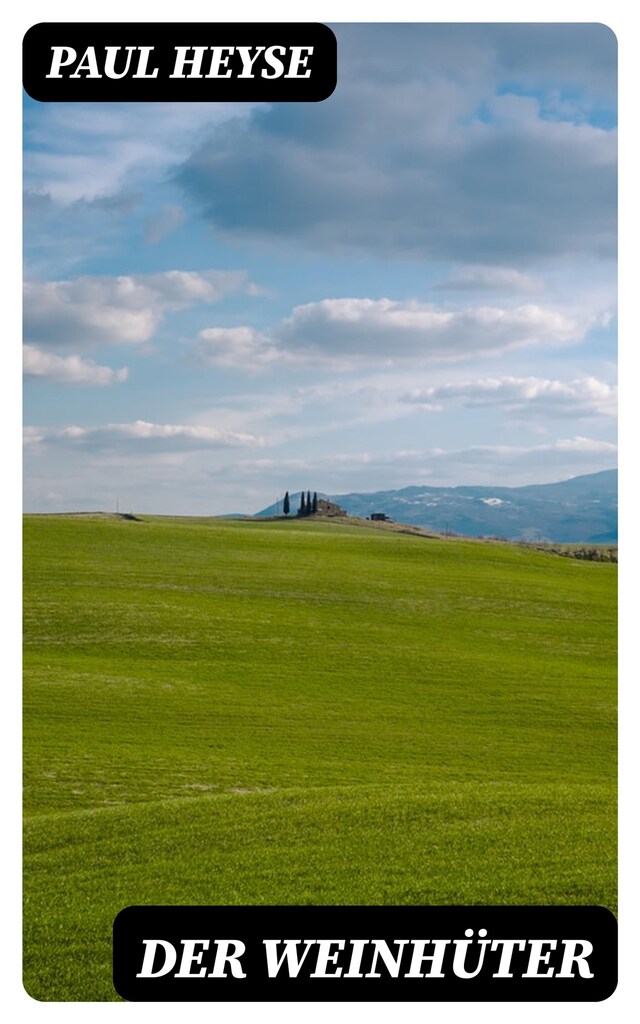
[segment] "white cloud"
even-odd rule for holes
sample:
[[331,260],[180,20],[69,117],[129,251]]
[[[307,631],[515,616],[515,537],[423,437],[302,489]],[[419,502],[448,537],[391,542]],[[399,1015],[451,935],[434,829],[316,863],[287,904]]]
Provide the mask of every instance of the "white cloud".
[[153,451],[181,451],[242,446],[259,446],[264,443],[262,438],[249,434],[220,430],[204,426],[161,424],[139,420],[129,423],[117,423],[88,428],[72,425],[62,428],[25,427],[24,439],[26,446],[51,445],[72,448],[105,449],[109,450],[118,449],[130,453]]
[[24,282],[24,332],[26,342],[47,346],[69,346],[86,348],[103,344],[139,344],[148,341],[158,328],[165,314],[198,303],[214,303],[225,295],[245,288],[248,282],[244,272],[212,270],[197,272],[172,270],[161,273],[117,276],[86,276],[64,281]]
[[287,347],[332,352],[342,352],[393,359],[408,356],[426,358],[457,358],[470,352],[478,353],[495,351],[530,343],[565,344],[582,338],[591,320],[588,315],[567,313],[534,305],[527,305],[512,309],[482,306],[453,311],[418,301],[399,302],[386,299],[377,300],[347,298],[325,300],[296,307],[290,318],[281,325],[277,335]]
[[434,409],[441,409],[441,403],[458,402],[468,407],[487,406],[502,406],[509,412],[520,414],[542,414],[546,416],[570,416],[574,417],[605,416],[615,416],[617,404],[617,388],[592,377],[565,382],[531,377],[501,377],[449,384],[423,389],[414,389],[401,396],[401,401]]
[[83,360],[79,355],[62,356],[42,351],[32,345],[25,345],[23,349],[23,365],[25,376],[49,380],[58,383],[97,386],[103,386],[126,380],[129,370],[125,367],[116,370],[106,366],[99,365],[89,360]]
[[414,362],[453,361],[472,355],[486,355],[526,345],[564,345],[582,340],[589,328],[602,319],[586,311],[567,311],[529,304],[513,308],[479,306],[455,310],[413,300],[400,302],[388,299],[342,298],[322,300],[294,307],[291,315],[268,333],[260,333],[249,327],[232,328],[209,328],[200,333],[192,351],[197,361],[252,371],[276,364],[293,364],[347,368],[365,364],[389,366],[411,358]]
[[265,335],[247,326],[231,328],[206,328],[199,333],[190,353],[190,360],[202,365],[219,366],[227,368],[240,368],[249,373],[261,370],[274,363],[282,363],[287,356]]

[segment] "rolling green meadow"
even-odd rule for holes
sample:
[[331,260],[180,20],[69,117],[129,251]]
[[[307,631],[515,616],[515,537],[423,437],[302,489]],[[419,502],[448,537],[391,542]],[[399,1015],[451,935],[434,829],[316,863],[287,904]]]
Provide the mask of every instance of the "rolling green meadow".
[[110,928],[118,911],[131,904],[596,904],[616,907],[616,564],[581,561],[507,544],[430,539],[326,521],[232,521],[199,519],[31,516],[25,517],[25,857],[25,986],[33,997],[44,1000],[113,1000]]

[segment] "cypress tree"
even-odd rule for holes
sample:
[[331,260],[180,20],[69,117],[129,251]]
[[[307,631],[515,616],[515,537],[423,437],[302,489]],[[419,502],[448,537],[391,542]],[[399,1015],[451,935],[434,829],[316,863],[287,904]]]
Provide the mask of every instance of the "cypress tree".
[[305,508],[305,499],[304,492],[301,492],[300,503],[298,514],[299,517],[303,517],[306,513]]
[[288,490],[285,494],[283,504],[283,512],[285,516],[288,516],[290,512],[290,504],[289,493]]
[[312,511],[314,514],[317,513],[318,509],[318,497],[317,492],[314,492],[313,498]]
[[307,515],[310,515],[312,511],[312,504],[310,491],[307,491],[307,495],[306,512]]

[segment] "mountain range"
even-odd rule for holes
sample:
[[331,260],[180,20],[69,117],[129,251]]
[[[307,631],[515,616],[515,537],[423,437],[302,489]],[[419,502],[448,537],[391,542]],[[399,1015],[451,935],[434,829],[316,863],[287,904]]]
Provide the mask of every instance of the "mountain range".
[[[350,515],[365,518],[374,513],[384,513],[396,522],[416,525],[439,532],[473,536],[497,536],[512,540],[549,541],[567,543],[617,543],[617,500],[618,478],[617,470],[578,476],[562,482],[515,487],[493,486],[465,486],[447,487],[411,486],[398,490],[383,490],[370,493],[352,493],[328,496]],[[269,506],[256,514],[261,517],[282,513],[282,504]],[[292,514],[298,509],[300,492],[290,494]]]

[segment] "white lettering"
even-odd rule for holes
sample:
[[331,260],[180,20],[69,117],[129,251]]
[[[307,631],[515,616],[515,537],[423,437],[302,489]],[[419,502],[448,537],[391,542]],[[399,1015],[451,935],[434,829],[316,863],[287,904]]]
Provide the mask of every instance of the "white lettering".
[[[578,967],[578,971],[581,977],[586,978],[590,978],[594,977],[585,959],[593,952],[593,946],[589,940],[563,940],[565,947],[561,968],[556,977],[569,978],[575,976],[572,970],[572,964],[576,963]],[[581,952],[577,954],[576,949],[579,944],[581,947]]]
[[375,945],[374,953],[370,972],[365,976],[374,978],[381,977],[381,974],[375,970],[379,958],[383,961],[387,970],[391,977],[398,977],[404,948],[408,941],[407,939],[401,940],[395,939],[394,944],[400,946],[395,960],[385,940],[372,940]]
[[[234,52],[235,47],[212,47],[212,56],[210,69],[206,77],[209,78],[230,78],[232,74],[231,68],[224,73],[220,71],[221,66],[227,68],[230,57]],[[226,52],[228,56],[222,56]]]
[[130,68],[132,54],[136,49],[136,47],[126,47],[127,55],[125,70],[117,74],[115,70],[115,61],[121,47],[117,46],[106,46],[106,57],[104,71],[107,77],[113,79],[120,79],[126,76]]
[[363,975],[360,970],[365,944],[366,946],[370,940],[359,939],[355,939],[351,941],[352,952],[348,972],[342,977],[349,978],[361,978]]
[[265,62],[274,69],[273,73],[269,73],[263,68],[261,73],[261,77],[270,79],[282,76],[284,71],[284,64],[279,58],[275,56],[276,51],[283,56],[286,52],[286,48],[281,46],[270,46],[265,52]]
[[455,949],[453,965],[454,974],[458,977],[467,979],[476,977],[482,968],[487,945],[491,942],[486,937],[486,929],[480,929],[478,933],[480,937],[478,943],[480,950],[478,960],[478,965],[474,971],[466,971],[466,958],[469,947],[473,942],[473,929],[467,929],[465,932],[466,939],[462,940],[454,940]]
[[97,60],[94,47],[90,46],[86,50],[77,66],[75,70],[69,77],[72,78],[78,78],[82,77],[82,72],[87,71],[86,78],[101,78],[102,76],[98,69]]
[[156,78],[159,70],[156,66],[151,73],[147,73],[147,67],[150,55],[154,48],[149,46],[138,47],[140,54],[137,70],[132,77],[135,78]]
[[242,61],[243,69],[241,73],[236,77],[241,78],[253,78],[253,65],[265,48],[264,46],[257,47],[254,56],[251,57],[249,47],[239,46],[235,49],[240,55]]
[[[546,972],[538,972],[539,964],[548,964],[551,951],[557,947],[557,940],[542,940],[536,939],[528,941],[531,949],[530,956],[526,973],[521,976],[527,978],[552,977],[554,973],[554,968],[550,967]],[[541,951],[546,944],[551,948],[545,954]]]
[[[173,71],[169,78],[196,78],[201,77],[201,67],[205,52],[208,47],[200,46],[193,47],[183,46],[175,47],[176,53],[176,57]],[[191,65],[191,70],[187,76],[184,70],[186,65]],[[189,51],[194,53],[194,57],[186,57]]]
[[[236,978],[245,978],[246,974],[242,971],[242,966],[239,959],[244,953],[246,948],[245,944],[239,940],[228,940],[220,939],[216,940],[217,946],[216,955],[213,968],[208,977],[224,978],[226,976],[225,963],[229,964],[231,975]],[[229,946],[233,946],[233,952],[229,953]]]
[[[338,967],[332,971],[327,970],[329,963],[335,964],[340,951],[344,949],[345,945],[345,940],[318,940],[318,954],[316,966],[316,971],[310,975],[311,978],[320,977],[339,977],[342,973],[342,968]],[[331,946],[337,946],[336,952],[331,953]]]
[[[269,977],[276,977],[285,959],[287,963],[287,969],[290,977],[297,977],[311,946],[315,945],[315,940],[306,940],[290,939],[288,940],[263,940],[266,952],[268,972]],[[298,959],[297,944],[303,941],[307,944],[300,959]],[[285,949],[280,958],[277,957],[277,946],[280,941],[285,942]]]
[[[61,67],[67,66],[75,61],[77,55],[75,50],[69,47],[61,46],[52,47],[53,54],[51,68],[50,72],[45,76],[48,78],[62,78],[60,71]],[[62,58],[64,54],[67,54],[66,60]]]
[[[192,973],[190,969],[193,963],[200,964],[202,960],[203,952],[209,948],[209,939],[182,939],[183,951],[179,972],[175,974],[175,978],[202,977],[206,974],[206,966],[199,971]],[[196,955],[195,950],[196,944],[203,947]]]
[[[427,945],[431,944],[431,940],[412,940],[414,948],[410,969],[406,976],[408,978],[432,977],[437,978],[441,978],[445,976],[442,972],[443,963],[445,952],[445,947],[450,944],[451,940],[446,940],[438,939],[433,941],[435,952],[431,955],[426,955],[424,951]],[[432,965],[432,970],[421,974],[420,967],[423,961],[431,961]]]
[[[306,67],[309,57],[313,52],[314,47],[309,47],[291,46],[291,58],[288,72],[283,76],[286,78],[296,78],[305,79],[310,77],[311,73],[310,68],[301,74],[297,74],[297,69],[301,67]],[[305,51],[308,56],[302,57],[301,55]]]
[[493,940],[490,950],[495,951],[502,945],[501,956],[498,971],[494,973],[493,977],[508,978],[514,977],[509,971],[514,948],[517,946],[520,951],[524,951],[526,944],[526,940],[515,940],[510,939],[506,940]]
[[[177,958],[177,952],[175,948],[172,944],[161,939],[144,939],[145,948],[145,952],[141,971],[135,976],[149,978],[162,976],[172,970],[175,965]],[[155,972],[153,972],[153,965],[158,947],[164,948],[165,958],[164,964]]]

